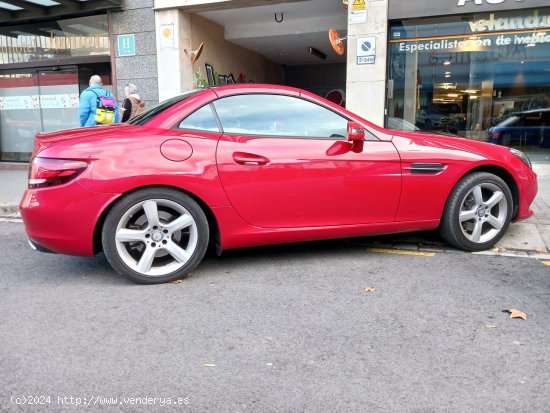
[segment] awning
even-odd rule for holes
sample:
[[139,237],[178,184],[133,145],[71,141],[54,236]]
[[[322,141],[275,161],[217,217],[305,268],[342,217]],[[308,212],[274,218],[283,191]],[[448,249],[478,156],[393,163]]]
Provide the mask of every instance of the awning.
[[100,12],[112,9],[121,9],[123,0],[21,0],[0,0],[0,26],[12,25],[23,22],[29,22],[47,19],[51,18],[56,19],[72,16],[76,16],[88,14],[93,14],[93,12]]

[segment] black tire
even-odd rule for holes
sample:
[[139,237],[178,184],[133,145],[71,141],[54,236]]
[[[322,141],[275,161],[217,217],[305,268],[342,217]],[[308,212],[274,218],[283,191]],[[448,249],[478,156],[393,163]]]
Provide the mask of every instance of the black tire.
[[[482,172],[477,172],[467,175],[459,181],[448,198],[441,222],[440,229],[441,236],[450,244],[455,247],[467,251],[480,251],[488,249],[495,245],[506,232],[510,224],[513,210],[513,199],[508,185],[500,178],[494,174]],[[498,202],[494,203],[499,198]]]
[[126,195],[117,202],[108,214],[102,229],[102,241],[104,253],[108,261],[116,272],[129,278],[133,281],[142,284],[159,284],[183,278],[196,268],[204,256],[209,242],[209,228],[207,219],[201,207],[189,196],[176,190],[165,188],[149,188]]

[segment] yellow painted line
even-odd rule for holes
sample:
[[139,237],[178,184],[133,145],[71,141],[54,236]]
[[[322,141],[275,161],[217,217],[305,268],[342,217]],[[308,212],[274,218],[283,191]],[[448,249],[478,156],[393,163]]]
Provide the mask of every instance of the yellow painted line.
[[542,261],[542,264],[546,266],[550,266],[550,261]]
[[405,250],[396,249],[380,248],[368,248],[367,251],[377,253],[395,254],[404,255],[421,256],[432,257],[436,255],[436,253],[434,252],[425,252]]

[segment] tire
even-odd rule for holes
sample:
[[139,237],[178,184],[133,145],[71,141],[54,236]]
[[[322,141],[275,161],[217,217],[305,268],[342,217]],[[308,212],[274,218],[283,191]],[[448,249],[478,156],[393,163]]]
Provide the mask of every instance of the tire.
[[166,188],[151,188],[138,191],[121,198],[108,214],[102,230],[102,243],[106,258],[116,272],[140,284],[159,284],[183,278],[196,268],[204,256],[209,242],[209,229],[208,222],[203,210],[191,197],[178,191]]
[[465,176],[455,187],[448,198],[441,222],[440,231],[443,238],[454,247],[467,251],[482,251],[490,248],[500,240],[510,225],[513,207],[512,195],[508,186],[502,179],[495,175],[483,172],[477,172]]

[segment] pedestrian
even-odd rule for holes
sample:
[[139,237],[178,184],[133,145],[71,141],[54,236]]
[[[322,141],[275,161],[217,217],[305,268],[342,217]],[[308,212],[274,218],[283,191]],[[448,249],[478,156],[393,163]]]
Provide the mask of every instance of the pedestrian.
[[125,95],[126,97],[123,103],[123,109],[122,122],[126,122],[141,114],[145,111],[145,103],[140,97],[137,93],[137,89],[136,85],[132,83],[128,83],[125,87]]
[[120,117],[116,100],[111,93],[103,89],[101,77],[97,75],[93,75],[90,79],[88,88],[83,91],[80,96],[79,107],[80,126],[93,126],[99,124],[119,123]]

